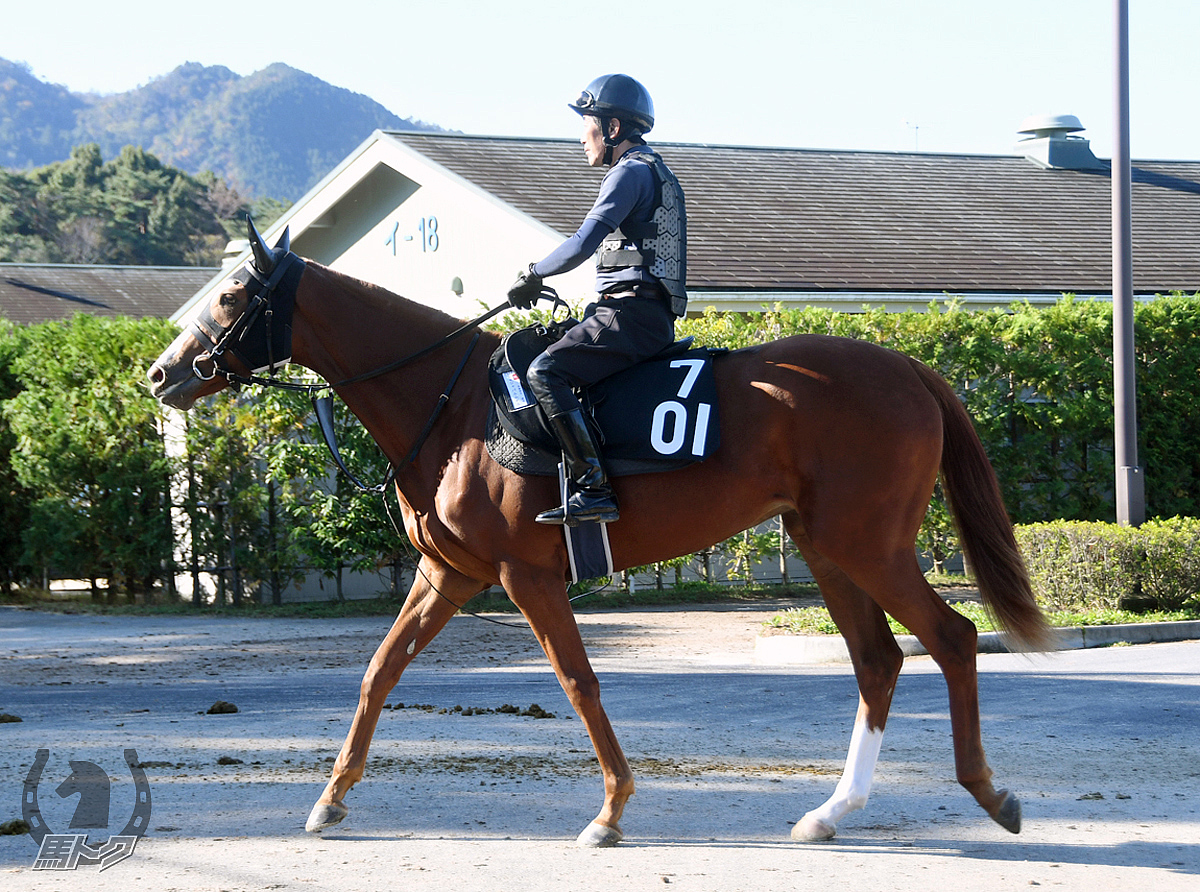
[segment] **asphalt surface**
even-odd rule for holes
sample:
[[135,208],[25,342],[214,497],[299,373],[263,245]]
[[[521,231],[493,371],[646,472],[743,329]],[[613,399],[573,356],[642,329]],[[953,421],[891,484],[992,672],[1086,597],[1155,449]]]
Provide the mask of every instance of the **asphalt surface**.
[[[854,680],[846,664],[774,665],[755,661],[755,633],[774,605],[739,608],[621,611],[579,615],[609,714],[639,780],[622,823],[627,840],[611,851],[580,850],[572,842],[602,802],[589,741],[527,630],[503,628],[459,616],[405,674],[380,722],[365,780],[348,795],[349,818],[318,836],[301,829],[348,728],[365,663],[389,624],[388,619],[272,620],[60,616],[0,607],[0,711],[23,719],[0,725],[0,823],[21,817],[23,786],[39,748],[51,751],[38,792],[42,815],[54,833],[67,833],[79,798],[57,792],[75,760],[100,764],[111,777],[110,827],[88,831],[93,845],[119,832],[137,794],[121,753],[133,747],[146,768],[154,801],[149,831],[129,858],[106,869],[32,870],[38,847],[28,835],[0,836],[0,889],[9,890],[140,888],[190,890],[324,889],[555,890],[682,888],[699,890],[850,889],[924,890],[954,884],[977,891],[1049,884],[1070,889],[1200,889],[1200,642],[1149,644],[1036,655],[979,655],[984,739],[997,782],[1022,796],[1025,826],[1017,837],[993,824],[954,781],[944,681],[928,657],[910,657],[899,684],[870,803],[842,820],[836,840],[812,846],[790,841],[790,824],[828,797],[841,770],[856,704]],[[503,704],[549,711],[553,719],[498,711]],[[206,714],[217,699],[237,704],[237,714]]]

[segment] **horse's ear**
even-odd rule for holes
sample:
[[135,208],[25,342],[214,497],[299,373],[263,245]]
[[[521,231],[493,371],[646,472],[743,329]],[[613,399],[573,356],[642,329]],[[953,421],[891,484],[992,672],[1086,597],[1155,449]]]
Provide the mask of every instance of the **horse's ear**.
[[270,275],[275,265],[275,259],[271,250],[265,245],[261,236],[256,228],[250,215],[247,213],[248,236],[254,257],[254,264],[259,273],[263,275]]
[[284,255],[290,251],[290,227],[286,227],[280,238],[277,242],[275,247],[277,251],[281,250]]

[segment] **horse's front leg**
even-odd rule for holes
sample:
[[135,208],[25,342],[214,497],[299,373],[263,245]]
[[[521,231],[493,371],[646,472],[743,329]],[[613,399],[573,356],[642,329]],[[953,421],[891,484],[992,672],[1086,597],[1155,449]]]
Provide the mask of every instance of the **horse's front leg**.
[[619,824],[626,802],[635,792],[633,775],[600,700],[599,682],[590,664],[561,578],[510,572],[503,581],[512,599],[525,615],[548,658],[562,687],[589,734],[603,774],[605,794],[603,805],[595,819],[584,829],[577,839],[579,845],[589,847],[615,846],[623,837]]
[[362,778],[371,740],[384,703],[408,664],[442,629],[458,608],[482,589],[481,584],[423,558],[417,577],[395,622],[371,659],[361,684],[359,701],[350,730],[335,762],[330,780],[311,812],[306,825],[306,831],[315,832],[340,822],[349,812],[343,800],[350,788]]

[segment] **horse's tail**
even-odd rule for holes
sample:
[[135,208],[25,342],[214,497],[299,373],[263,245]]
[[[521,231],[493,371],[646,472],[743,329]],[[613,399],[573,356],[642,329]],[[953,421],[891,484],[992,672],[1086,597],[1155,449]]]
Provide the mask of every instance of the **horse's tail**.
[[997,621],[1025,647],[1032,650],[1045,649],[1051,642],[1050,629],[1034,597],[1025,565],[1017,545],[995,473],[970,418],[955,392],[941,376],[923,364],[912,362],[926,387],[939,404],[943,421],[942,486],[959,535],[960,544],[977,582],[984,605]]

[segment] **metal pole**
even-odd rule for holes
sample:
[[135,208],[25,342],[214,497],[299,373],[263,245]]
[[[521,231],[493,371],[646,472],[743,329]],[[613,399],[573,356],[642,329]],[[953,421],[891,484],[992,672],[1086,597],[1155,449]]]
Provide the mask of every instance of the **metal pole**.
[[1128,0],[1114,0],[1115,24],[1115,137],[1111,171],[1112,209],[1114,407],[1116,516],[1118,524],[1138,526],[1145,520],[1144,476],[1138,464],[1134,347],[1132,270],[1131,179],[1129,111],[1129,60]]

